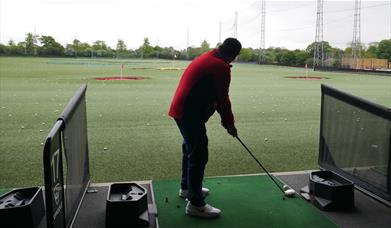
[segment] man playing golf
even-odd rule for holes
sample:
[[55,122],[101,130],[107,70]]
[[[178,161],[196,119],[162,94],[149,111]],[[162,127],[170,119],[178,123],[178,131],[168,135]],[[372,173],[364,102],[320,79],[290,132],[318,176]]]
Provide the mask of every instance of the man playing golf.
[[169,116],[174,118],[183,138],[183,142],[182,149],[183,153],[182,164],[182,174],[181,187],[179,191],[180,196],[189,200],[187,204],[185,212],[189,215],[205,218],[213,218],[219,216],[221,211],[208,204],[204,200],[209,191],[208,189],[202,187],[204,172],[208,159],[208,140],[206,132],[205,124],[216,110],[220,114],[222,126],[226,129],[228,133],[234,137],[237,137],[237,130],[234,124],[234,118],[229,97],[230,73],[231,62],[239,55],[241,48],[240,42],[234,38],[228,38],[217,48],[205,53],[193,60],[184,72],[180,80],[170,107]]

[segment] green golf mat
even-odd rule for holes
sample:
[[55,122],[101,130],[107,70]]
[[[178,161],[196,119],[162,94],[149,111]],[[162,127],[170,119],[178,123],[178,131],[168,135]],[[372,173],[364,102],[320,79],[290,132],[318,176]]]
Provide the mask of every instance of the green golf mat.
[[216,219],[205,220],[188,216],[184,213],[186,202],[178,196],[179,180],[167,180],[153,181],[153,185],[156,203],[157,203],[159,225],[161,228],[182,227],[271,227],[337,227],[313,206],[297,195],[293,198],[287,198],[283,201],[283,194],[271,180],[267,175],[257,175],[253,176],[237,176],[225,177],[205,178],[203,186],[210,188],[210,194],[206,199],[208,203],[222,210],[221,216]]

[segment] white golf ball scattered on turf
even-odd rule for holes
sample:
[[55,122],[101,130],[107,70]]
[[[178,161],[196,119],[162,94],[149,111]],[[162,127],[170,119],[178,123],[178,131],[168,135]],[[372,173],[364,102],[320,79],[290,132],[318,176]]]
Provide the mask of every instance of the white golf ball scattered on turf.
[[268,138],[264,138],[264,141],[268,141]]
[[288,197],[292,197],[295,193],[296,192],[287,185],[285,185],[283,186],[284,194],[284,195]]
[[108,148],[106,147],[105,147],[103,148],[105,152]]
[[285,196],[289,197],[293,197],[295,193],[296,192],[292,189],[288,189],[284,191]]
[[45,143],[41,143],[41,146],[45,145],[43,144]]
[[43,132],[43,130],[41,129],[38,131]]
[[24,129],[26,127],[22,126],[21,125],[21,129]]

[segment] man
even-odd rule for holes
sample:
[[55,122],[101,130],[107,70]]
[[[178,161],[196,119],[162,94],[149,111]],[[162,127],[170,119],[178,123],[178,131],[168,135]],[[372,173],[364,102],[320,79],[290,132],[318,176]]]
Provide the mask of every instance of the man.
[[237,130],[234,124],[234,118],[229,97],[230,71],[230,63],[239,55],[241,48],[240,42],[234,38],[227,38],[218,48],[203,54],[195,59],[191,63],[184,72],[181,78],[170,107],[169,116],[174,118],[183,138],[183,142],[182,149],[183,153],[182,164],[182,174],[181,187],[179,191],[180,196],[189,200],[186,207],[185,213],[189,215],[205,218],[213,218],[218,217],[221,211],[208,204],[204,200],[209,191],[208,189],[202,187],[205,167],[208,160],[208,140],[206,132],[205,124],[213,113],[217,110],[220,115],[222,125],[232,137],[237,137]]

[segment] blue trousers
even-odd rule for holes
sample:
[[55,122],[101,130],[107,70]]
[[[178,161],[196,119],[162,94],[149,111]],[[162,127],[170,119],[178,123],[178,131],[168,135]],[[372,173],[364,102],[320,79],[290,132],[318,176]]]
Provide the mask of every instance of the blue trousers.
[[188,189],[188,198],[192,205],[197,206],[201,206],[205,205],[204,198],[202,194],[202,183],[204,175],[204,171],[208,160],[208,139],[206,133],[205,122],[192,119],[183,119],[181,120],[175,120],[183,138],[182,150],[183,154],[182,159],[182,170],[181,189]]

